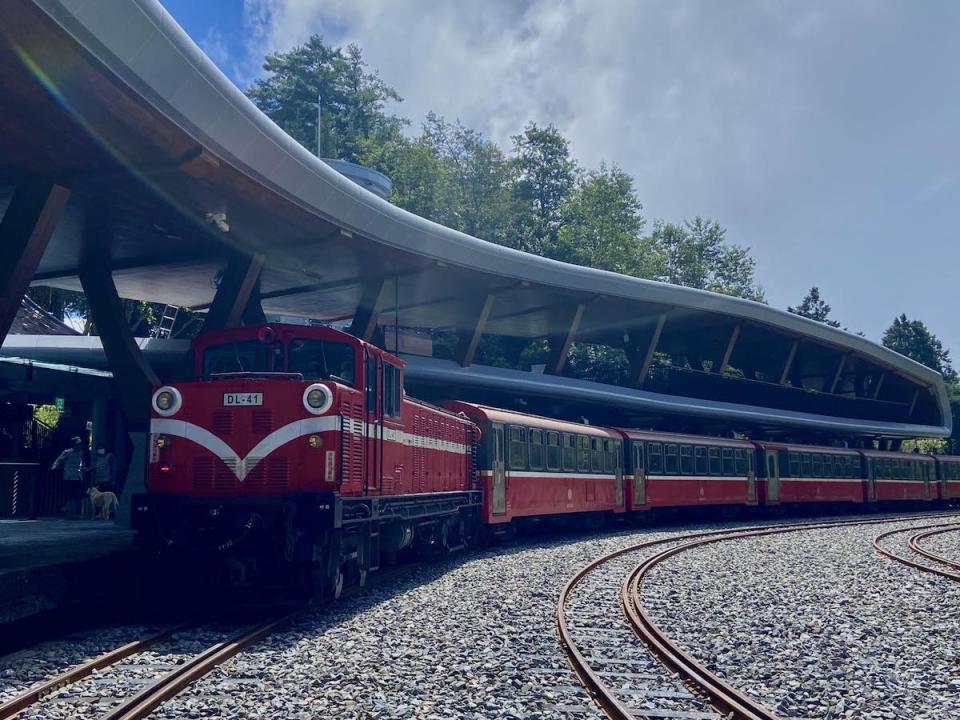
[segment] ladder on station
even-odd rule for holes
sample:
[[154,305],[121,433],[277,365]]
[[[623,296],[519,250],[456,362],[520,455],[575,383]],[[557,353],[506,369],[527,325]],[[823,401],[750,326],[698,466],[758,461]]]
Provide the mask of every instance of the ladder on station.
[[165,339],[170,337],[180,310],[180,306],[170,305],[165,305],[161,315],[160,322],[154,330],[153,336],[157,338]]

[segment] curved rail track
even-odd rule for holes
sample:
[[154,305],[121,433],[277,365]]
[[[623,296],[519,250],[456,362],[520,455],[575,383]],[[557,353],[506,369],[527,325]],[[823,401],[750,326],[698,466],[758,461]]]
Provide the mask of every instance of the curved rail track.
[[[772,711],[717,676],[670,639],[643,608],[642,583],[651,570],[670,557],[691,549],[724,541],[838,527],[882,524],[944,516],[928,514],[919,519],[915,515],[863,520],[801,523],[700,532],[659,539],[625,547],[594,560],[568,581],[558,599],[556,622],[562,649],[581,682],[604,713],[615,720],[634,720],[638,717],[653,718],[681,717],[696,720],[784,720]],[[590,633],[615,632],[579,622],[571,617],[577,592],[589,585],[594,574],[602,584],[617,578],[620,590],[619,605],[634,638],[639,638],[645,648],[658,659],[662,673],[610,672],[605,664],[626,662],[585,651],[583,647],[591,645]],[[612,687],[618,679],[634,678],[646,687]],[[635,566],[621,581],[624,562],[641,552],[641,561],[630,560]],[[583,593],[588,603],[594,600],[597,584]],[[607,647],[608,654],[623,655],[623,645],[616,648]],[[632,707],[637,697],[647,699],[646,707]],[[648,707],[652,699],[662,699],[662,707]],[[674,690],[663,690],[663,684],[670,684]],[[616,566],[620,566],[621,574],[616,575]]]
[[[889,531],[876,536],[873,541],[873,545],[877,552],[888,558],[915,569],[960,582],[960,562],[939,555],[922,547],[922,541],[933,536],[947,533],[960,531],[960,523],[937,523],[925,526]],[[909,550],[921,557],[952,569],[947,569],[919,561],[914,557],[899,554],[883,545],[883,541],[893,537],[911,531],[915,532],[907,540],[906,545]]]
[[[101,720],[138,720],[146,717],[161,704],[204,676],[217,666],[266,636],[299,612],[295,611],[269,621],[252,625],[217,642],[202,652],[193,655],[165,674],[148,683],[143,689],[120,702],[100,715]],[[0,720],[13,717],[42,703],[60,690],[93,674],[116,665],[125,659],[148,651],[160,643],[171,641],[174,636],[197,625],[193,623],[185,623],[168,628],[117,648],[40,683],[0,705]]]

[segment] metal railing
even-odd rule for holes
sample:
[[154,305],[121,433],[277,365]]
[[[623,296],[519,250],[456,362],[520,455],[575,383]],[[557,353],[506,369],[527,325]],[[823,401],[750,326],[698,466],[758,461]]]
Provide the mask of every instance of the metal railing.
[[67,489],[61,472],[49,471],[39,463],[19,462],[0,462],[0,518],[34,519],[43,515],[59,515],[67,500]]

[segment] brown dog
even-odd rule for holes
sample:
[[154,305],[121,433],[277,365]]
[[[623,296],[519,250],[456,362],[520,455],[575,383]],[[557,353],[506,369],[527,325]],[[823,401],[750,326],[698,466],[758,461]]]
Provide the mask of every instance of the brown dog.
[[101,492],[94,487],[90,487],[87,493],[90,500],[94,519],[99,519],[108,520],[116,516],[116,512],[119,506],[119,502],[116,494],[110,491]]

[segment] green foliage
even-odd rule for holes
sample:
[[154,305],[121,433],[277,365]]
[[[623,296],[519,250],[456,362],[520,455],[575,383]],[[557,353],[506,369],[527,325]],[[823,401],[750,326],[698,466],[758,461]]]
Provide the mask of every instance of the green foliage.
[[303,44],[285,53],[275,53],[266,57],[263,67],[270,75],[257,81],[246,92],[256,105],[297,141],[313,152],[317,151],[317,102],[319,96],[322,106],[322,126],[320,132],[323,156],[360,162],[370,144],[378,145],[397,138],[406,120],[383,111],[389,101],[401,102],[399,94],[380,79],[376,73],[368,72],[361,50],[354,44],[341,49],[328,46],[320,35],[313,35]]
[[809,291],[797,308],[789,307],[786,309],[790,312],[825,324],[832,327],[840,327],[840,323],[834,320],[828,319],[832,308],[825,301],[821,299],[819,288],[814,285]]
[[749,255],[749,249],[726,242],[726,230],[715,221],[696,216],[693,221],[685,221],[683,225],[657,223],[651,239],[653,247],[660,255],[662,264],[658,278],[670,283],[760,301],[764,301],[764,293],[755,280],[755,260]]
[[40,422],[49,427],[55,428],[61,419],[62,413],[55,405],[43,404],[43,405],[33,405],[33,417]]
[[949,355],[949,350],[945,349],[941,341],[919,320],[909,320],[905,314],[901,314],[884,333],[882,339],[882,345],[941,373],[948,383],[956,383],[958,378]]

